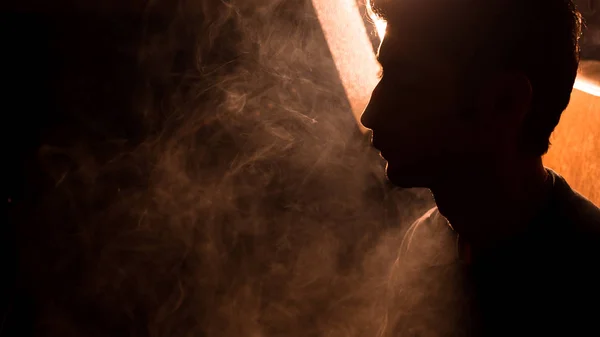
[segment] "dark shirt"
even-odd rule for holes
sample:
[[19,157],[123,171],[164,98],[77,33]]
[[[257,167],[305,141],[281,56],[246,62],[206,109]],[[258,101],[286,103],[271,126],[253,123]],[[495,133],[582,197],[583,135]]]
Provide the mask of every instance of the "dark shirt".
[[[463,295],[469,303],[467,313],[468,319],[461,321],[469,325],[458,335],[490,336],[600,336],[600,209],[571,188],[561,176],[550,170],[550,177],[547,198],[544,206],[523,234],[501,243],[483,254],[474,254],[469,262],[458,259],[456,264],[463,275],[462,282]],[[428,220],[418,226],[435,223],[438,227],[443,218],[436,210],[428,213]],[[427,230],[425,232],[452,236],[455,243],[457,235],[451,231],[444,232]],[[419,238],[414,238],[412,245],[419,245]],[[446,252],[452,246],[445,245]]]
[[551,187],[545,205],[524,233],[505,242],[481,256],[474,256],[471,264],[466,267],[470,282],[469,287],[474,299],[473,303],[480,333],[487,336],[537,336],[546,334],[569,336],[600,336],[600,209],[572,189],[562,177],[549,170]]

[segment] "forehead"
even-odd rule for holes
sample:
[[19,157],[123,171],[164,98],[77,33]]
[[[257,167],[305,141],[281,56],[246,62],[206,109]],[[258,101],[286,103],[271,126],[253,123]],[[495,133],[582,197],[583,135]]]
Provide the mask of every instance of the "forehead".
[[414,0],[370,0],[371,6],[374,11],[386,18],[397,16],[403,16],[408,19],[412,18],[418,20],[414,15],[420,13],[425,15],[448,14],[452,14],[455,16],[468,13],[474,11],[480,11],[486,8],[497,8],[497,1],[505,1],[503,0]]
[[428,0],[424,1],[410,0],[384,0],[383,4],[389,4],[383,8],[387,25],[386,36],[380,48],[379,55],[382,63],[391,63],[391,59],[420,62],[438,61],[436,62],[462,62],[469,58],[474,49],[474,43],[479,40],[483,30],[481,18],[482,13],[474,6],[468,6],[471,0]]

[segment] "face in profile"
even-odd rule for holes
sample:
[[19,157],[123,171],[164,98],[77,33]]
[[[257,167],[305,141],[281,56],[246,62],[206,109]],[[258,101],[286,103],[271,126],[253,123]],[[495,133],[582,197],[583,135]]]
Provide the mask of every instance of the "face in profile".
[[423,16],[411,23],[409,11],[405,20],[389,20],[386,35],[380,47],[378,58],[382,67],[382,76],[361,119],[364,126],[372,130],[373,145],[387,162],[387,176],[392,183],[404,187],[431,187],[440,179],[460,171],[474,159],[480,157],[489,147],[489,140],[493,138],[494,129],[482,127],[480,118],[473,118],[478,109],[475,88],[465,82],[465,71],[445,54],[443,43],[438,43],[444,36],[438,36],[439,27],[423,21]]

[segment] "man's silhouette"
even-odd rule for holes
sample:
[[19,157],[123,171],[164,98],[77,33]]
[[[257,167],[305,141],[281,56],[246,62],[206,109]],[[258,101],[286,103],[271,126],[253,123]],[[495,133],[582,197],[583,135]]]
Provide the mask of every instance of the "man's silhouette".
[[439,0],[417,1],[379,0],[372,4],[374,11],[388,22],[387,31],[378,54],[382,69],[382,76],[362,117],[362,123],[373,132],[373,144],[387,161],[387,174],[390,181],[402,187],[425,187],[431,189],[440,212],[460,236],[459,245],[466,272],[470,280],[468,290],[473,297],[474,332],[486,335],[544,335],[548,333],[600,336],[600,314],[598,296],[600,265],[600,209],[571,188],[562,177],[542,165],[542,155],[548,151],[550,136],[569,102],[578,66],[581,17],[569,0]]

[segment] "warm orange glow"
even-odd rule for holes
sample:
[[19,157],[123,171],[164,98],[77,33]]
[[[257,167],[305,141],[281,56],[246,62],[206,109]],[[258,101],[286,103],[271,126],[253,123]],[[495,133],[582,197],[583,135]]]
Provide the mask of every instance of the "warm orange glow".
[[552,144],[549,152],[544,158],[545,165],[555,170],[566,178],[572,187],[598,205],[600,205],[600,143],[598,139],[600,132],[600,98],[575,89],[572,95],[570,104],[562,115],[560,122],[551,138]]

